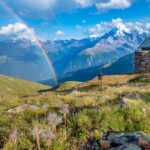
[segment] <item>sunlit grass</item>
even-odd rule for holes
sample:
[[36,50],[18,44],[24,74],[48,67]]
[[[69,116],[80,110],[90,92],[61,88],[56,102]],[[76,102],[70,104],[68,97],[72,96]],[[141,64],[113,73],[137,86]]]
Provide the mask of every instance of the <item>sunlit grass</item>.
[[[14,149],[15,146],[17,150],[24,149],[35,149],[39,148],[44,149],[64,150],[70,149],[74,150],[90,138],[94,138],[99,139],[102,137],[103,133],[108,131],[113,132],[120,132],[137,131],[150,132],[150,88],[148,84],[142,84],[138,82],[130,84],[131,83],[115,84],[110,86],[105,83],[102,89],[97,83],[90,83],[80,84],[76,82],[62,84],[57,91],[52,90],[45,94],[40,95],[36,94],[33,96],[27,97],[23,97],[20,95],[13,96],[7,92],[6,96],[1,96],[0,101],[0,110],[1,114],[0,121],[0,139],[1,147],[4,147],[5,150],[9,150]],[[122,98],[127,94],[134,92],[140,94],[141,98],[138,100],[126,99],[127,106],[123,107],[120,107],[120,103]],[[25,104],[29,105],[28,109],[24,111],[17,114],[8,114],[7,112],[9,109],[24,105]],[[18,134],[16,139],[13,142],[9,139],[12,132],[17,130]]]

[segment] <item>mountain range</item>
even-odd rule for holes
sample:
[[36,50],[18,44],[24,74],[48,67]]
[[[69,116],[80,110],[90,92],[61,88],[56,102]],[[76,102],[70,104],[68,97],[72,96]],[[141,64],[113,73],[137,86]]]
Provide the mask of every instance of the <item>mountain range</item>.
[[[122,29],[120,26],[113,28],[102,36],[94,38],[64,40],[50,41],[50,40],[42,42],[43,45],[46,50],[48,56],[51,61],[60,82],[68,80],[82,80],[81,75],[83,74],[84,81],[97,74],[97,70],[100,68],[104,68],[104,73],[110,74],[115,73],[129,73],[133,72],[133,68],[134,60],[133,54],[138,47],[148,34],[148,32],[139,32],[139,29],[131,29],[130,31]],[[47,63],[42,52],[36,43],[28,39],[4,39],[0,38],[0,74],[12,76],[34,81],[42,82],[47,83],[44,81],[52,81],[51,84],[53,84],[52,74],[48,64]],[[121,65],[125,66],[123,71],[121,66]],[[131,64],[131,68],[130,66],[125,64]],[[89,73],[92,72],[92,75]]]

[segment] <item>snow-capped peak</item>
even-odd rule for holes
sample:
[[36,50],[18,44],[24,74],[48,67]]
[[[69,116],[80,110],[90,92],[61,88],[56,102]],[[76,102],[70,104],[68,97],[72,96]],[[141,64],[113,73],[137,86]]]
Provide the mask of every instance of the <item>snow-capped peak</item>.
[[123,23],[122,19],[119,18],[117,19],[112,20],[112,22],[116,27],[117,29],[116,36],[124,36],[125,34],[123,33],[131,33],[131,29],[129,28],[124,24]]

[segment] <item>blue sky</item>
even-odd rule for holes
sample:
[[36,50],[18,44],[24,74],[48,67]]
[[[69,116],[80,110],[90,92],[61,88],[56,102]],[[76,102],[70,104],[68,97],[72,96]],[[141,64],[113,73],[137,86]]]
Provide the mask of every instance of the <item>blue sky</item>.
[[[100,32],[106,32],[107,28],[103,29],[106,24],[110,26],[114,19],[122,20],[119,22],[131,22],[129,23],[139,22],[145,24],[150,22],[150,0],[37,0],[2,0],[5,2],[0,2],[0,34],[11,34],[16,35],[15,31],[20,32],[20,24],[25,23],[38,35],[38,37],[44,40],[47,39],[53,40],[58,39],[84,38],[92,34],[93,30],[96,32],[96,28]],[[21,25],[21,30],[26,30],[26,28]],[[19,21],[21,23],[16,25]],[[25,33],[25,37],[28,35]]]

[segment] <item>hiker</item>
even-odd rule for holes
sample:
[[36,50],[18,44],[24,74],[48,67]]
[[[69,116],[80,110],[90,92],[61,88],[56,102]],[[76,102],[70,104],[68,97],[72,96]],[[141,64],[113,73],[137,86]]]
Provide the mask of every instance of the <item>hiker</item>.
[[98,77],[98,84],[99,84],[101,80],[101,87],[102,85],[103,74],[101,70],[99,70]]

